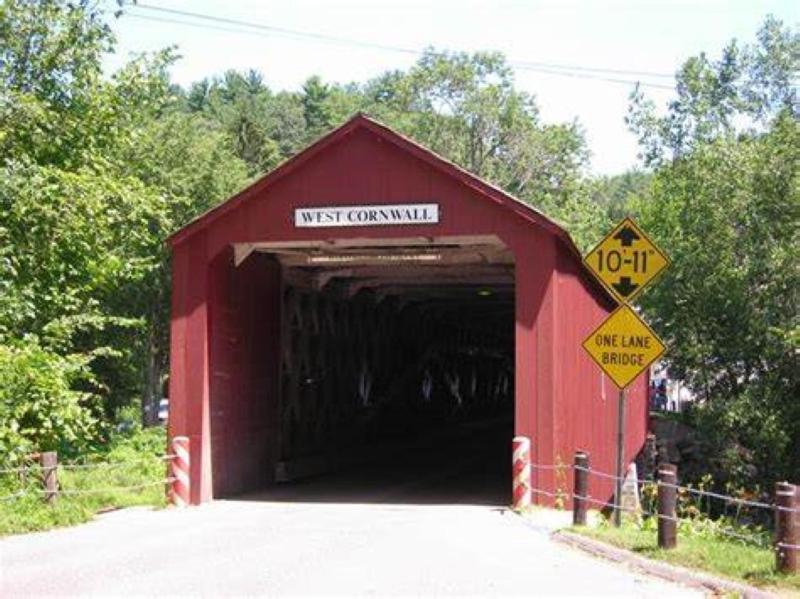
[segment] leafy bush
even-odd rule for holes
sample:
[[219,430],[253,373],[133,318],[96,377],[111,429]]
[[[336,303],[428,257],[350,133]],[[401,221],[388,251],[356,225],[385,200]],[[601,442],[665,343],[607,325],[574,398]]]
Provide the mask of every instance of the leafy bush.
[[[729,501],[700,494],[714,488],[714,481],[710,475],[706,475],[695,485],[682,486],[677,492],[676,514],[680,521],[678,525],[680,535],[717,539],[732,543],[739,543],[766,548],[770,545],[771,533],[770,527],[772,515],[771,510],[743,505],[735,501]],[[657,483],[646,483],[641,487],[642,508],[645,514],[658,514],[657,502],[658,488]],[[759,490],[751,491],[734,487],[730,484],[725,486],[724,493],[732,498],[752,501],[761,499]],[[637,523],[641,530],[656,531],[658,522],[658,517],[646,517]]]
[[67,453],[72,453],[84,447],[96,433],[96,422],[91,413],[91,405],[97,396],[91,391],[93,381],[86,357],[78,355],[61,355],[45,350],[32,340],[22,346],[0,345],[0,464],[18,464],[23,456],[34,451],[58,450]]
[[[81,523],[91,519],[97,512],[136,505],[165,506],[165,488],[162,482],[165,478],[167,465],[163,458],[166,444],[166,433],[163,427],[143,429],[136,427],[128,433],[114,433],[103,448],[87,455],[83,461],[60,465],[58,470],[59,488],[61,493],[51,506],[42,500],[41,471],[35,464],[24,472],[0,472],[0,535],[26,532]],[[8,464],[0,463],[0,469],[7,468]]]

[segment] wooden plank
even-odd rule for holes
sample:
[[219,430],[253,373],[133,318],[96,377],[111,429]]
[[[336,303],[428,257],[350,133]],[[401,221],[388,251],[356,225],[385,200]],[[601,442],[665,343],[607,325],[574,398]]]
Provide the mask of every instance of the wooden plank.
[[460,235],[458,236],[441,236],[427,237],[423,236],[375,238],[365,237],[322,239],[321,240],[256,242],[249,243],[256,251],[265,251],[285,249],[336,248],[400,247],[405,246],[413,247],[443,245],[457,246],[480,245],[506,247],[497,235]]
[[454,248],[431,250],[379,250],[349,251],[320,253],[276,252],[276,257],[285,267],[322,267],[369,266],[411,264],[438,264],[447,265],[470,264],[494,264],[513,265],[513,256],[504,250],[485,246],[470,248]]

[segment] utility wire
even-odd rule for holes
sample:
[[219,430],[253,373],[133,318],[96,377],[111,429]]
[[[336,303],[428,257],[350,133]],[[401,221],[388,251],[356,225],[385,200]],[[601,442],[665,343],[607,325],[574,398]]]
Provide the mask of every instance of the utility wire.
[[675,75],[661,72],[620,69],[609,68],[591,67],[576,65],[569,65],[539,62],[529,61],[514,61],[516,65],[535,67],[552,68],[599,73],[608,73],[612,74],[658,78],[673,80]]
[[[132,6],[138,8],[181,16],[213,21],[257,29],[261,29],[299,37],[305,37],[367,47],[411,54],[420,54],[421,52],[411,48],[387,45],[316,33],[285,28],[212,15],[157,6],[141,3]],[[539,68],[548,68],[573,70],[624,75],[633,75],[671,79],[675,76],[670,73],[580,66],[530,61],[514,61],[518,65]]]
[[151,5],[140,3],[131,5],[132,8],[141,9],[197,19],[230,25],[275,33],[292,37],[306,38],[342,44],[359,46],[369,48],[416,55],[422,53],[414,49],[357,40],[324,34],[296,30],[258,23],[252,23],[245,21],[218,16]]
[[639,81],[637,80],[624,79],[594,75],[585,73],[573,73],[565,71],[541,68],[522,66],[513,62],[508,62],[518,69],[538,73],[554,75],[582,79],[588,79],[618,84],[631,85],[636,85],[643,87],[665,90],[674,91],[674,87],[669,85]]
[[[129,7],[173,15],[184,18],[172,18],[127,11],[125,15],[149,21],[160,22],[262,37],[272,37],[264,33],[275,34],[297,39],[312,39],[325,42],[420,56],[424,53],[415,49],[363,41],[317,33],[296,30],[199,13],[138,3]],[[510,65],[522,70],[551,75],[603,81],[617,84],[632,85],[668,90],[675,89],[669,85],[602,76],[602,73],[625,75],[640,75],[648,77],[672,77],[672,75],[647,71],[638,71],[619,69],[605,69],[601,68],[528,61],[509,61]],[[187,19],[200,19],[207,22],[195,22]]]

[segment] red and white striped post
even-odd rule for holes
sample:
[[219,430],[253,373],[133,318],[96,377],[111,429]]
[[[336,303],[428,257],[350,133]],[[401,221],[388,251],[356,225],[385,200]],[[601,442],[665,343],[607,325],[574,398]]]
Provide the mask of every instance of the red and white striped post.
[[172,458],[170,462],[170,469],[171,487],[169,497],[170,503],[177,507],[184,507],[190,504],[190,484],[189,471],[190,465],[189,438],[185,436],[177,436],[172,439]]
[[512,446],[513,504],[513,509],[517,510],[529,507],[532,503],[531,478],[530,439],[523,436],[513,437]]

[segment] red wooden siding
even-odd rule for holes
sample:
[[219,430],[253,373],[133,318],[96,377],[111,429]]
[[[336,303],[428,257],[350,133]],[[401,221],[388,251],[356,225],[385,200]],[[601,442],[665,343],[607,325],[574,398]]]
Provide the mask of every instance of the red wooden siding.
[[269,399],[278,395],[278,353],[280,349],[280,273],[278,264],[265,254],[253,254],[237,268],[231,270],[232,250],[226,250],[217,257],[211,267],[212,277],[210,288],[210,425],[214,489],[221,493],[232,494],[272,482],[270,466],[277,457],[276,441],[278,433],[277,404]]

